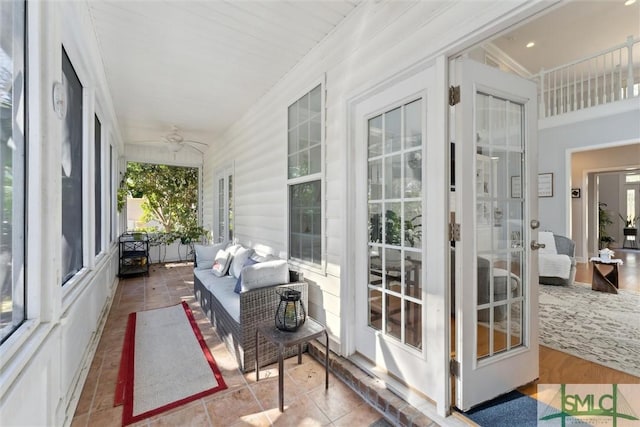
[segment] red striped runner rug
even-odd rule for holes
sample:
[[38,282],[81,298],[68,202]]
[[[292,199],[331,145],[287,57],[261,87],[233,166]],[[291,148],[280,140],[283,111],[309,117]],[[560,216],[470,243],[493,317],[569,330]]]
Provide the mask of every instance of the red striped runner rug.
[[129,315],[125,336],[114,405],[124,405],[122,422],[123,426],[142,420],[227,388],[214,359],[206,344],[199,328],[187,303],[183,302],[179,305],[133,313]]

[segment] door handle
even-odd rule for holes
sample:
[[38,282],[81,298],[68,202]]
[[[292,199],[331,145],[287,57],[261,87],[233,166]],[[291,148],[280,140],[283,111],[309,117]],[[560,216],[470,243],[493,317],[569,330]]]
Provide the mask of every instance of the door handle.
[[535,240],[532,240],[530,246],[532,250],[537,250],[541,248],[545,248],[547,246],[543,243],[539,243]]

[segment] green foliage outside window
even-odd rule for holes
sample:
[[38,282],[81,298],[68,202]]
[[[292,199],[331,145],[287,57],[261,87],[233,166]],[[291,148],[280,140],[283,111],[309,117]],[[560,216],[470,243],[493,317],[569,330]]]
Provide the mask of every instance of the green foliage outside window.
[[123,209],[127,196],[143,198],[142,208],[143,212],[142,220],[147,222],[154,220],[161,224],[161,228],[139,230],[158,233],[154,238],[156,244],[169,244],[178,239],[185,245],[199,240],[206,234],[206,230],[198,224],[198,169],[196,168],[129,162],[118,192],[118,210]]

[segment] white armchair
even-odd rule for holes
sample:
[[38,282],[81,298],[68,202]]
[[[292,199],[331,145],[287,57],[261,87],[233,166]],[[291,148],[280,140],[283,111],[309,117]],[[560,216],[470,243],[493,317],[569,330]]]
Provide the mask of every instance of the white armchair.
[[575,254],[575,242],[565,236],[556,235],[551,232],[541,231],[538,236],[539,243],[546,245],[539,250],[539,283],[551,285],[569,285],[574,282],[576,265]]

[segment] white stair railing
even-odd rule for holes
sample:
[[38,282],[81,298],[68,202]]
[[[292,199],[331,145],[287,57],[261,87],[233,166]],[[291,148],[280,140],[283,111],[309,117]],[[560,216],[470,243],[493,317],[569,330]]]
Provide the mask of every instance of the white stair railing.
[[640,49],[635,45],[639,43],[640,39],[629,36],[626,42],[588,57],[548,70],[542,70],[534,77],[538,81],[539,93],[540,118],[556,116],[565,113],[639,96],[640,80]]

